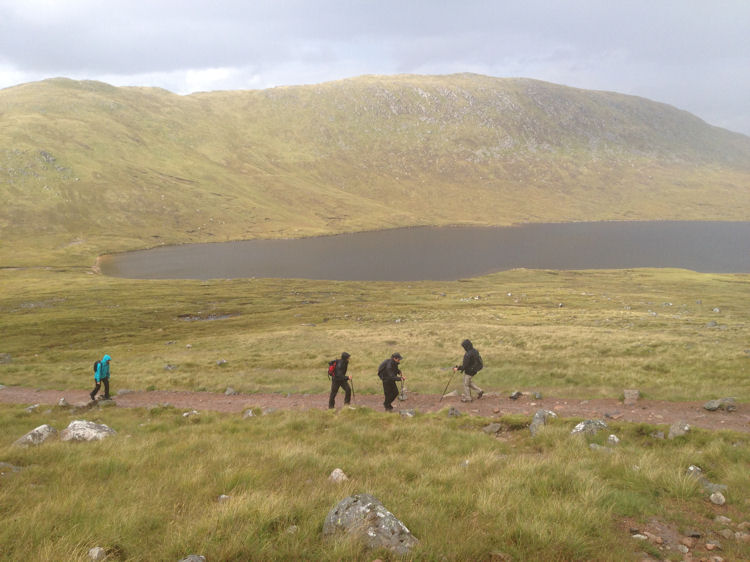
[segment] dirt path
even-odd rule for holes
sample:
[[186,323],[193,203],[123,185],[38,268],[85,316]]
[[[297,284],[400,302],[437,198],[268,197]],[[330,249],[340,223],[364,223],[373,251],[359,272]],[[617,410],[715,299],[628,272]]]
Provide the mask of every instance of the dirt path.
[[[624,406],[621,401],[613,399],[582,400],[548,397],[537,400],[527,394],[515,400],[489,392],[480,400],[469,403],[461,403],[458,397],[447,396],[440,401],[440,395],[409,393],[406,401],[394,401],[395,409],[414,409],[420,412],[434,412],[444,408],[456,407],[461,413],[486,417],[509,414],[522,414],[531,417],[539,409],[552,410],[562,418],[608,419],[668,426],[677,421],[684,421],[695,427],[713,430],[725,429],[750,433],[750,405],[739,403],[735,412],[718,411],[712,412],[703,409],[704,402],[670,402],[647,400],[639,400],[635,406]],[[228,396],[214,393],[179,391],[137,391],[114,396],[116,406],[133,408],[169,404],[179,409],[204,410],[223,412],[241,412],[250,407],[305,410],[327,408],[328,394],[242,394]],[[29,404],[56,404],[63,396],[69,404],[88,403],[88,390],[41,390],[19,387],[0,388],[0,403]],[[382,411],[382,395],[356,395],[354,404]],[[343,406],[343,392],[337,398],[337,407]]]

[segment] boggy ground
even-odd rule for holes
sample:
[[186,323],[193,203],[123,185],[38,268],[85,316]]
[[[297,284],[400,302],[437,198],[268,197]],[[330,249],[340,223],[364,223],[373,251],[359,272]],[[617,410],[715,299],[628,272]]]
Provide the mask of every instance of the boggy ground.
[[[584,400],[545,396],[540,400],[527,393],[515,400],[503,395],[487,392],[482,399],[463,404],[457,396],[446,396],[440,401],[440,395],[407,392],[406,400],[394,400],[395,409],[412,409],[424,413],[454,407],[464,414],[491,417],[511,414],[533,416],[538,409],[552,410],[561,418],[603,419],[668,426],[681,420],[695,427],[712,430],[727,430],[750,432],[750,406],[738,402],[736,411],[730,412],[722,410],[711,412],[703,408],[704,402],[672,402],[640,399],[634,406],[625,406],[622,401],[614,399],[600,399]],[[327,408],[328,394],[241,394],[229,395],[206,392],[180,391],[135,391],[118,394],[114,391],[113,399],[117,406],[133,408],[168,404],[177,408],[226,412],[241,412],[249,408],[266,408],[306,410]],[[23,404],[56,404],[63,396],[69,404],[87,403],[89,390],[40,390],[22,387],[6,387],[0,390],[0,403]],[[378,410],[383,410],[382,395],[355,395],[352,405],[369,407]],[[336,402],[337,408],[343,407],[343,392],[339,392]]]

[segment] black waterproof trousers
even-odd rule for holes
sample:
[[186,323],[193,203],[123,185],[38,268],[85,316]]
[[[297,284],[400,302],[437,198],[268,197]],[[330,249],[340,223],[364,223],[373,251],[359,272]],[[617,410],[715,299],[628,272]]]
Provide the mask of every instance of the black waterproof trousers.
[[386,411],[393,410],[392,403],[399,395],[399,391],[395,380],[383,380],[384,400],[384,406]]
[[[103,382],[105,390],[104,395],[104,399],[110,399],[109,388],[109,378],[104,378],[101,382]],[[95,382],[95,387],[90,394],[91,400],[93,401],[98,391],[100,390],[101,386],[100,382]]]
[[339,380],[334,378],[332,379],[331,388],[329,399],[329,409],[333,409],[335,406],[335,398],[339,389],[339,388],[343,388],[345,392],[345,396],[344,401],[345,405],[350,404],[351,398],[351,389],[348,380]]

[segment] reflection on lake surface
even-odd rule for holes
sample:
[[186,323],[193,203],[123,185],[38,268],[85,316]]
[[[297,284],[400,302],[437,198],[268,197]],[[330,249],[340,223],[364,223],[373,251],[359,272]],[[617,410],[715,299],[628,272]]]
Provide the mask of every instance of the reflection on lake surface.
[[268,277],[343,280],[454,280],[515,268],[552,269],[618,269],[643,267],[688,269],[701,272],[750,273],[750,222],[687,222],[614,222],[535,224],[510,227],[419,227],[289,240],[258,240],[163,247],[104,257],[101,262],[102,273],[113,276],[146,279],[198,279]]

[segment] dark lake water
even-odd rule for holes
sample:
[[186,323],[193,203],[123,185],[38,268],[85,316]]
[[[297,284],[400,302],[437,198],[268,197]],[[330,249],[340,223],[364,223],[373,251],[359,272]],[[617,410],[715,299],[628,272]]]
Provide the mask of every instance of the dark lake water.
[[687,222],[613,222],[534,224],[510,227],[419,227],[291,240],[259,240],[163,247],[103,257],[101,265],[102,273],[112,276],[145,279],[195,279],[263,277],[344,280],[454,280],[515,268],[572,270],[581,269],[682,268],[701,272],[750,273],[750,222]]

